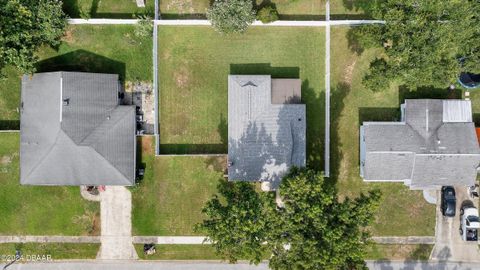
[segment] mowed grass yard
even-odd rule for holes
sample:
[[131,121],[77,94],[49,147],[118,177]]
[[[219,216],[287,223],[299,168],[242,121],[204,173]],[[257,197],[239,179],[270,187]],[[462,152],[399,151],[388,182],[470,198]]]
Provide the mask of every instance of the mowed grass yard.
[[153,18],[155,1],[149,0],[145,0],[145,7],[137,7],[135,0],[63,0],[63,10],[70,18],[79,18],[88,15],[92,18],[127,18],[125,19],[135,18],[139,15],[146,14]]
[[57,187],[23,186],[19,183],[19,133],[0,133],[0,183],[2,187],[0,193],[0,235],[98,235],[100,223],[99,216],[99,204],[95,202],[89,202],[81,198],[79,187]]
[[[38,51],[39,61],[36,65],[37,72],[58,71],[78,71],[102,73],[119,73],[122,80],[131,81],[152,81],[152,38],[138,38],[134,36],[134,26],[125,25],[103,26],[77,25],[68,27],[60,46],[56,49],[44,46]],[[19,119],[18,107],[20,103],[21,73],[13,67],[6,67],[6,78],[0,78],[0,130],[4,122]]]
[[270,74],[275,78],[300,78],[302,82],[302,101],[307,104],[307,139],[310,158],[318,163],[323,149],[324,102],[324,28],[307,28],[251,27],[245,34],[224,36],[217,33],[208,27],[160,27],[159,32],[159,50],[160,132],[160,153],[227,153],[227,120],[228,116],[227,101],[227,82],[229,74]]
[[359,126],[361,121],[398,121],[400,104],[404,98],[410,96],[418,98],[434,94],[435,92],[424,93],[420,91],[410,93],[395,87],[375,93],[363,87],[361,81],[369,66],[370,61],[380,54],[378,50],[369,50],[359,53],[353,52],[348,42],[348,28],[332,28],[332,89],[331,108],[332,122],[331,130],[332,150],[331,164],[333,175],[342,196],[356,196],[360,192],[375,188],[381,189],[383,195],[379,210],[372,228],[373,234],[379,236],[394,235],[398,236],[417,235],[434,235],[435,219],[435,206],[427,203],[424,199],[421,191],[411,191],[401,183],[366,183],[359,177]]
[[133,209],[132,213],[133,235],[195,235],[193,228],[195,224],[200,222],[205,218],[201,210],[204,205],[216,192],[219,181],[223,181],[223,172],[226,165],[225,156],[215,157],[167,156],[154,156],[154,142],[153,137],[143,137],[138,140],[142,166],[145,168],[145,176],[138,186],[132,189]]
[[[309,19],[322,19],[325,12],[325,4],[323,0],[274,0],[273,3],[275,4],[280,15],[280,19],[300,20]],[[172,18],[205,18],[205,14],[212,1],[208,0],[167,0],[163,1],[160,1],[160,12],[163,18],[167,19]],[[256,5],[260,5],[265,1],[261,0],[256,0]]]

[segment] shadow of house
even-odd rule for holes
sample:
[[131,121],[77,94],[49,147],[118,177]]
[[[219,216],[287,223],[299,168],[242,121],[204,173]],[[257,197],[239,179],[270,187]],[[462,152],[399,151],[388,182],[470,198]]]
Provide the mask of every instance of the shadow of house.
[[110,59],[110,58],[84,50],[76,50],[71,52],[50,58],[37,62],[35,66],[38,72],[72,71],[81,72],[101,73],[118,74],[120,81],[125,82],[126,67],[125,63]]
[[249,75],[253,74],[260,75],[271,75],[272,78],[299,78],[300,73],[299,67],[272,67],[270,63],[249,63],[245,64],[230,64],[230,74],[241,75]]

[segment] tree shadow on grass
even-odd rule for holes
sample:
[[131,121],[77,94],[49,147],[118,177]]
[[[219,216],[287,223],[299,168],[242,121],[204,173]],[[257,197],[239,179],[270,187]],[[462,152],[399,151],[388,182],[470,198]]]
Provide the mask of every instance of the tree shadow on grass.
[[306,104],[306,116],[307,120],[306,137],[306,151],[307,167],[308,167],[317,171],[324,171],[324,160],[325,118],[325,97],[324,92],[316,92],[310,85],[308,80],[304,80],[302,83],[302,103]]
[[83,50],[77,50],[50,58],[37,62],[35,66],[38,72],[70,71],[82,72],[103,73],[118,74],[121,81],[125,80],[126,67],[125,63],[114,60],[107,57]]
[[404,103],[404,99],[458,99],[462,98],[462,90],[458,89],[451,90],[446,88],[437,88],[430,86],[421,87],[414,89],[409,88],[404,85],[399,86],[399,100],[400,104]]
[[[341,160],[343,159],[342,146],[340,139],[339,127],[340,125],[340,116],[345,107],[345,103],[344,100],[351,90],[350,85],[342,82],[334,86],[331,93],[331,98],[330,120],[331,118],[330,131],[330,177],[326,179],[326,183],[333,185],[335,185],[339,180],[340,171],[339,171]],[[359,127],[355,123],[351,123],[352,129],[356,129]]]

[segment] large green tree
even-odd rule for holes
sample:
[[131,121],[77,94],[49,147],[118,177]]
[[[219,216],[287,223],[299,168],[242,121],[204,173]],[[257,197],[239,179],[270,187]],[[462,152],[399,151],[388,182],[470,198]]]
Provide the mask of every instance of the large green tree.
[[241,33],[245,31],[248,27],[255,19],[255,12],[253,8],[253,0],[215,0],[212,5],[207,12],[207,17],[211,22],[214,29],[221,33],[225,34],[232,33]]
[[247,259],[258,264],[261,254],[268,255],[270,269],[280,270],[295,269],[365,269],[364,256],[364,249],[368,243],[369,233],[365,228],[372,222],[380,197],[379,191],[375,190],[366,195],[362,194],[353,200],[349,199],[339,200],[334,186],[325,182],[322,175],[311,170],[294,168],[283,180],[279,190],[283,203],[283,207],[276,207],[273,193],[259,193],[249,183],[230,183],[219,190],[220,198],[216,196],[208,202],[204,210],[208,218],[198,228],[213,240],[218,254],[234,263],[239,258]]
[[66,25],[65,15],[62,10],[62,2],[57,0],[0,0],[0,72],[6,65],[13,65],[23,72],[28,73],[34,71],[34,64],[36,61],[35,52],[40,46],[45,45],[55,46],[59,44],[61,36],[63,35]]
[[362,6],[374,19],[385,20],[385,25],[373,25],[358,27],[352,33],[363,47],[381,46],[384,50],[383,56],[371,63],[370,72],[364,79],[366,86],[374,90],[380,90],[386,88],[393,80],[412,89],[423,86],[431,86],[443,88],[455,82],[461,72],[467,72],[480,73],[480,19],[480,1],[464,0],[374,0]]
[[273,200],[267,198],[271,194],[263,193],[257,193],[254,186],[250,183],[244,182],[231,182],[221,181],[218,186],[218,191],[221,196],[215,195],[211,200],[207,202],[202,211],[209,217],[203,221],[203,223],[197,225],[196,230],[205,234],[213,241],[217,254],[233,263],[240,259],[244,259],[257,264],[261,261],[266,247],[262,244],[266,239],[267,232],[270,225],[265,218],[266,212],[273,208]]

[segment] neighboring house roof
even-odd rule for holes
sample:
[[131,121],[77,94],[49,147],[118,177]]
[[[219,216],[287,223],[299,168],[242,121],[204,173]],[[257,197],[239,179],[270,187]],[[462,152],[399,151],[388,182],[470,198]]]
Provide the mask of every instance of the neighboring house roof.
[[476,169],[480,163],[480,150],[472,118],[471,101],[457,100],[411,99],[405,101],[402,122],[364,122],[361,128],[361,174],[365,180],[378,181],[404,181],[413,188],[422,188],[434,186],[453,185],[474,185],[477,173]]
[[37,185],[133,185],[135,180],[136,146],[135,136],[136,124],[134,106],[120,106],[118,101],[119,83],[117,74],[102,74],[71,72],[36,73],[31,77],[25,75],[22,79],[22,87],[20,165],[20,178],[21,184]]
[[[300,167],[305,166],[306,160],[305,138],[306,128],[306,113],[304,104],[292,104],[301,100],[300,92],[301,86],[300,80],[284,79],[273,79],[268,75],[229,75],[228,80],[228,157],[229,163],[228,174],[229,180],[256,181],[270,182],[271,189],[278,187],[281,179],[292,165]],[[272,95],[274,99],[276,104],[272,104]],[[277,86],[272,88],[272,84]]]

